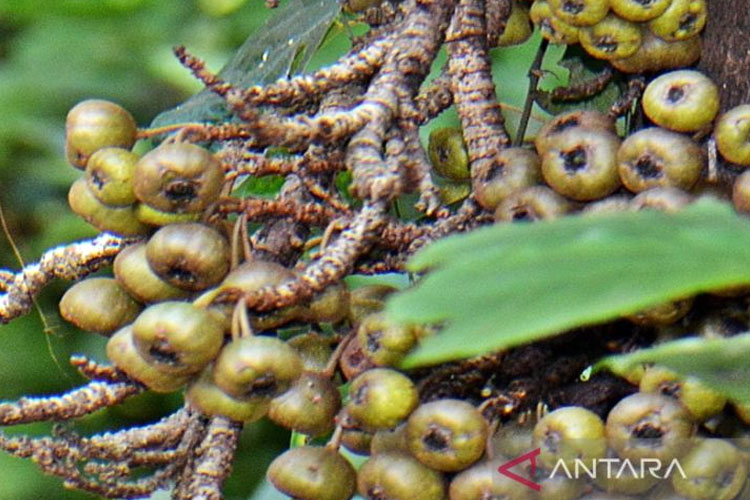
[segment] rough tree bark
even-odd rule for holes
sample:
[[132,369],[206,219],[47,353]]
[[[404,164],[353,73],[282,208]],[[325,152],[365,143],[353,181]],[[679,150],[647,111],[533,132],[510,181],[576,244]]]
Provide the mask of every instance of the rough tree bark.
[[699,68],[707,72],[719,85],[722,99],[722,109],[725,110],[742,103],[750,103],[750,10],[744,2],[735,2],[727,0],[709,0],[708,5],[708,22],[704,35],[704,46]]

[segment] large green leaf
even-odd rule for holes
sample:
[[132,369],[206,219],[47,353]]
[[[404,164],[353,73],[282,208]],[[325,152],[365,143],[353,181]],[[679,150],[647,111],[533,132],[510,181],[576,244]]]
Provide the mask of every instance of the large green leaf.
[[730,399],[745,404],[750,404],[750,332],[727,338],[706,339],[698,337],[684,338],[646,349],[642,349],[628,354],[607,357],[595,365],[594,370],[605,368],[622,376],[641,363],[655,363],[666,367],[684,375],[694,376]]
[[445,325],[440,333],[426,340],[405,360],[405,366],[417,366],[478,355],[548,337],[575,327],[606,321],[660,302],[722,287],[750,283],[750,221],[735,214],[730,206],[713,200],[704,200],[677,214],[647,211],[594,216],[573,216],[553,221],[497,225],[439,241],[416,255],[408,264],[412,272],[428,272],[415,287],[393,297],[387,304],[387,311],[396,321],[438,323]]

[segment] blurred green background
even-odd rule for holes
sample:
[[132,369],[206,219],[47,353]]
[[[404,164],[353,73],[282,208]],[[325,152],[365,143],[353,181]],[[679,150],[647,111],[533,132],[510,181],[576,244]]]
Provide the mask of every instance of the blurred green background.
[[[206,60],[210,69],[218,70],[235,49],[273,13],[259,0],[0,0],[0,202],[11,234],[25,262],[35,261],[46,248],[94,235],[96,231],[73,215],[67,207],[66,196],[69,185],[80,173],[65,163],[63,152],[65,115],[76,102],[89,97],[112,99],[131,111],[143,127],[159,112],[174,106],[202,87],[172,56],[171,48],[181,43]],[[14,400],[23,395],[49,394],[68,390],[84,382],[66,362],[71,353],[82,352],[103,360],[104,338],[78,331],[64,323],[57,313],[57,303],[67,284],[57,281],[39,297],[39,310],[0,328],[0,400]],[[263,421],[244,431],[235,475],[226,488],[227,498],[248,498],[273,457],[288,444],[288,434]],[[64,490],[59,479],[43,475],[32,463],[0,453],[0,500],[92,498],[88,494]],[[70,426],[81,433],[99,432],[156,420],[181,404],[181,397],[145,394],[117,408],[103,411]],[[5,236],[0,235],[0,267],[16,269],[20,266]],[[8,433],[49,434],[50,424],[3,429]],[[342,47],[332,45],[330,57],[335,57]],[[164,492],[154,498],[169,498]]]

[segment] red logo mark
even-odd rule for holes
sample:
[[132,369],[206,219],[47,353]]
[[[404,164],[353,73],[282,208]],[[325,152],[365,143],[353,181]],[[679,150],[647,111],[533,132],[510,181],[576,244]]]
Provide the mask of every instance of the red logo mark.
[[531,463],[530,474],[533,478],[536,470],[536,458],[542,451],[538,448],[529,452],[503,464],[498,468],[498,472],[536,491],[542,490],[540,485],[528,479],[511,472],[509,469],[527,460]]

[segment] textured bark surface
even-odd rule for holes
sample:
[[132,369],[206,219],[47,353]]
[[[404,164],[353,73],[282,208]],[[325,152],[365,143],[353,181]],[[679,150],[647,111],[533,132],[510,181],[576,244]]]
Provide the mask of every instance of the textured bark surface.
[[744,2],[735,2],[727,0],[710,0],[708,4],[709,14],[707,27],[704,33],[704,44],[700,68],[708,73],[720,85],[722,101],[722,109],[726,109],[742,103],[750,102],[750,10]]

